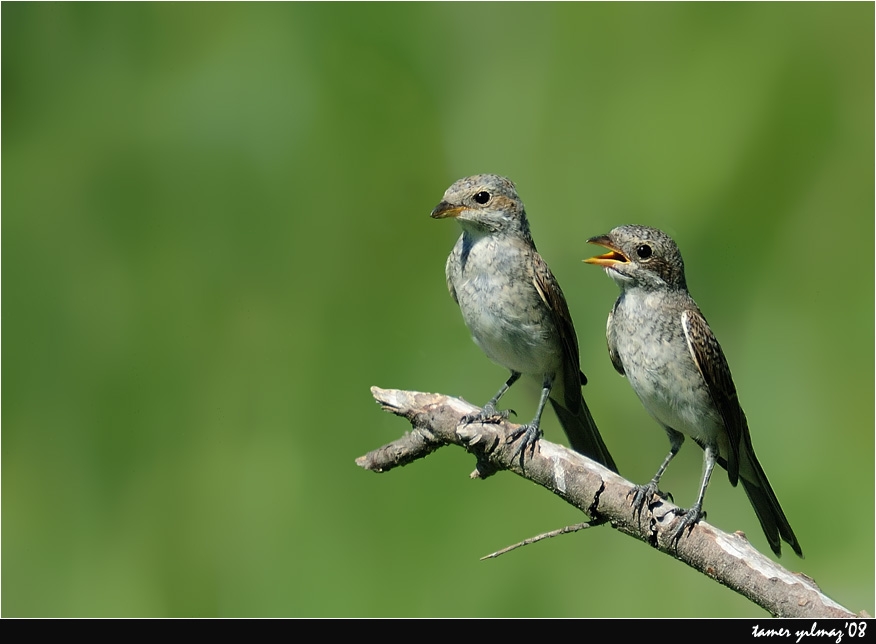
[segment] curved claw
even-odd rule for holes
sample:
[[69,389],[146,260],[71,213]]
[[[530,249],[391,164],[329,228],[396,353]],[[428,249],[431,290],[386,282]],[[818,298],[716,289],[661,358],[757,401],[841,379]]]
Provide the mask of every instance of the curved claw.
[[658,483],[652,479],[648,484],[636,486],[628,493],[628,497],[632,496],[633,498],[630,504],[636,511],[639,518],[646,503],[650,504],[650,500],[656,495],[661,498],[666,498],[666,495],[658,490]]
[[628,497],[632,496],[634,500],[630,501],[630,506],[635,510],[640,519],[642,515],[642,509],[645,505],[645,502],[651,500],[657,492],[657,484],[652,481],[644,485],[638,485],[631,490],[627,496]]
[[672,534],[672,540],[676,547],[686,528],[689,534],[698,522],[707,515],[702,511],[702,507],[700,503],[695,503],[689,510],[679,509],[672,510],[680,519]]
[[521,467],[524,467],[524,460],[527,447],[530,452],[530,457],[533,455],[538,441],[542,437],[542,432],[537,424],[530,424],[521,426],[510,434],[506,442],[511,443],[520,439],[520,442],[511,458],[512,463],[519,455]]
[[509,410],[498,411],[495,406],[488,403],[480,411],[466,415],[460,420],[465,424],[491,422],[489,423],[496,423],[509,418]]

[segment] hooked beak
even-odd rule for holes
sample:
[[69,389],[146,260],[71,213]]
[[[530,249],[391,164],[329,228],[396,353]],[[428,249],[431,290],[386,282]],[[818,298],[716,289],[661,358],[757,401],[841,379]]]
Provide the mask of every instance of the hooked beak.
[[459,206],[443,201],[442,201],[433,209],[430,216],[435,219],[450,218],[457,218],[465,208],[464,206]]

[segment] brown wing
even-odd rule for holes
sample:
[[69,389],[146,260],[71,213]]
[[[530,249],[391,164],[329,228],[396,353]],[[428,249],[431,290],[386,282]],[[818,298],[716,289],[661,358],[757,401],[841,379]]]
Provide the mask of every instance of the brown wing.
[[536,251],[533,255],[533,284],[550,311],[554,324],[560,336],[564,354],[563,367],[564,371],[562,375],[565,386],[564,396],[566,409],[576,413],[580,407],[582,398],[580,388],[587,382],[586,377],[580,369],[579,362],[579,349],[575,331],[564,295],[551,271],[539,254]]
[[723,455],[727,460],[727,469],[731,484],[735,486],[738,482],[740,445],[744,435],[748,433],[746,417],[740,406],[728,363],[718,342],[700,311],[689,309],[682,313],[682,324],[690,352],[706,384],[713,402],[724,422],[726,428],[731,449],[729,454]]
[[620,375],[625,376],[625,371],[616,347],[616,341],[613,330],[613,316],[619,301],[618,299],[609,314],[606,326],[606,337],[610,359],[615,369]]
[[445,266],[446,283],[450,294],[454,302],[458,304],[458,298],[454,284],[456,274],[458,270],[460,256],[462,251],[463,241],[463,236],[460,236],[448,256]]

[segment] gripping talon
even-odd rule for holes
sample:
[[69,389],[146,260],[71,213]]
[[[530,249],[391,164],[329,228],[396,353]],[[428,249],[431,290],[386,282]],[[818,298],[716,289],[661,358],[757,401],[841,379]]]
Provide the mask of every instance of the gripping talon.
[[529,424],[531,425],[524,425],[515,430],[508,436],[507,443],[511,443],[521,439],[513,454],[511,459],[512,463],[519,455],[521,467],[525,467],[524,462],[527,448],[529,448],[531,458],[533,456],[538,441],[541,437],[542,433],[538,425]]
[[480,411],[465,415],[462,419],[462,423],[466,424],[477,423],[497,423],[509,418],[509,410],[498,411],[495,406],[488,403]]
[[695,526],[701,519],[705,518],[705,514],[702,510],[701,504],[697,503],[688,510],[680,509],[674,509],[672,512],[680,518],[678,525],[674,530],[672,536],[672,542],[677,546],[686,528],[689,535]]
[[640,519],[641,514],[646,502],[650,505],[650,500],[656,495],[664,498],[662,494],[658,489],[657,483],[653,480],[645,485],[636,486],[628,493],[628,497],[632,496],[633,498],[630,505],[635,509]]

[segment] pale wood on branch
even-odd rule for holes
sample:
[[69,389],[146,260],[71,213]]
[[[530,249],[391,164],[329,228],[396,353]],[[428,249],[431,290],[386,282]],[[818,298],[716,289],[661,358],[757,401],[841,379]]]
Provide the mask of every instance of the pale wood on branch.
[[740,531],[729,535],[702,520],[676,544],[671,538],[673,524],[677,518],[671,511],[676,506],[658,496],[644,507],[640,518],[630,506],[628,495],[634,484],[580,454],[541,438],[531,458],[528,451],[523,468],[518,457],[512,462],[515,445],[507,443],[507,437],[518,425],[502,419],[484,423],[461,423],[463,416],[476,412],[478,408],[458,398],[435,394],[372,387],[372,394],[385,410],[408,419],[414,429],[397,440],[356,459],[358,465],[371,471],[384,472],[426,456],[444,445],[458,445],[476,456],[476,468],[471,477],[485,478],[501,470],[509,470],[548,489],[588,515],[594,523],[606,522],[619,531],[643,541],[736,591],[776,616],[818,618],[853,618],[857,616],[822,593],[813,580],[801,573],[790,572],[755,549]]

